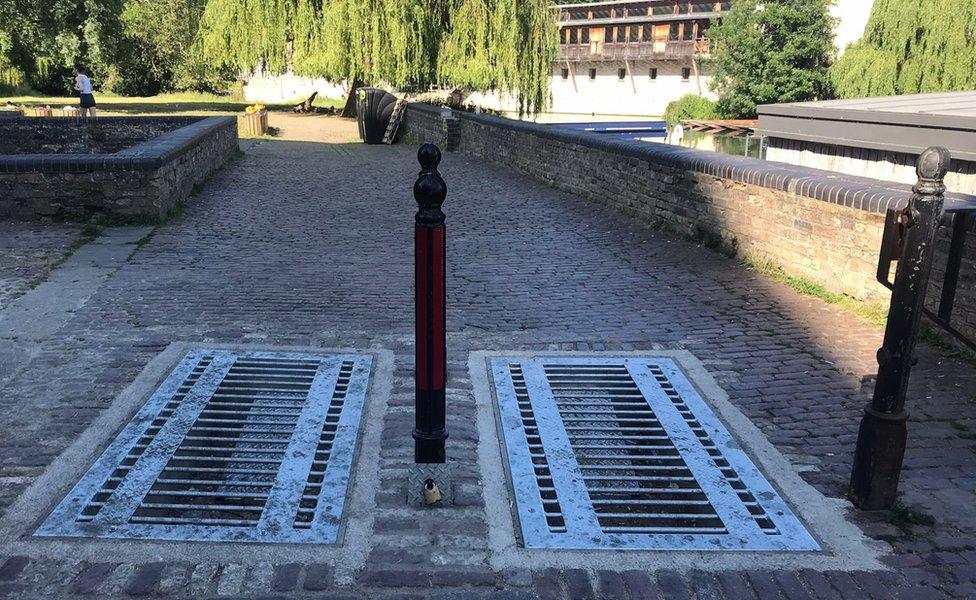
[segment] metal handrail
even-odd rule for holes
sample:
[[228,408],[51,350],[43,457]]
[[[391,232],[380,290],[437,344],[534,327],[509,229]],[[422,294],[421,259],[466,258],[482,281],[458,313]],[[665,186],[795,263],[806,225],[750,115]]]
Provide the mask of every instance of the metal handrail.
[[[937,309],[933,311],[923,305],[921,309],[923,313],[931,322],[945,331],[971,350],[976,351],[976,342],[954,327],[951,322],[962,260],[965,249],[965,238],[976,222],[976,210],[954,212],[950,244]],[[894,283],[890,278],[892,264],[903,258],[906,230],[907,210],[887,209],[877,272],[877,281],[890,290],[894,290]]]

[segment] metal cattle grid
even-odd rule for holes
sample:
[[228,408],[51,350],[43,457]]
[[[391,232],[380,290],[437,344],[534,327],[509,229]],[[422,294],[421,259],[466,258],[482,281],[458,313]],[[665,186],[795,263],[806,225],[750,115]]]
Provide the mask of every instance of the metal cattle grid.
[[172,540],[336,543],[356,448],[372,361],[369,355],[266,352],[197,349],[189,351],[112,443],[38,529],[34,535]]
[[528,548],[581,549],[785,551],[818,551],[819,545],[739,445],[672,359],[610,356],[500,357],[490,361],[505,449],[523,543]]

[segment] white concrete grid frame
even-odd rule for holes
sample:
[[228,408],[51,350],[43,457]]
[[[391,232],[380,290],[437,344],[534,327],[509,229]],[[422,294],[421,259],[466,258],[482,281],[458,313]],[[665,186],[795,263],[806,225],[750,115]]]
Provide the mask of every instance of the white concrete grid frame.
[[744,414],[731,404],[726,394],[698,360],[689,352],[681,350],[663,350],[651,352],[607,352],[606,357],[670,358],[675,362],[746,454],[767,478],[819,543],[821,550],[816,552],[742,551],[711,551],[580,550],[526,549],[520,544],[515,502],[507,469],[507,457],[499,431],[497,404],[490,371],[491,359],[501,357],[598,357],[600,353],[586,352],[474,352],[469,357],[469,369],[476,399],[479,434],[479,454],[489,527],[490,565],[497,569],[520,568],[652,569],[701,570],[714,571],[736,569],[799,569],[855,571],[888,570],[879,560],[888,548],[886,544],[868,538],[845,517],[851,506],[845,500],[826,497],[802,479],[789,462]]
[[[337,581],[349,583],[365,564],[370,549],[375,509],[375,497],[379,482],[379,452],[382,427],[393,385],[393,353],[385,349],[313,348],[305,347],[175,342],[151,360],[136,379],[120,393],[110,409],[106,411],[25,491],[0,522],[0,539],[5,540],[5,549],[11,553],[40,558],[74,557],[80,560],[130,562],[134,561],[251,562],[325,562],[333,565]],[[353,460],[342,525],[337,544],[328,546],[308,544],[246,542],[229,544],[202,542],[38,537],[31,535],[54,507],[86,472],[188,351],[202,347],[218,350],[292,352],[324,354],[371,354],[373,362],[362,418],[358,451]]]

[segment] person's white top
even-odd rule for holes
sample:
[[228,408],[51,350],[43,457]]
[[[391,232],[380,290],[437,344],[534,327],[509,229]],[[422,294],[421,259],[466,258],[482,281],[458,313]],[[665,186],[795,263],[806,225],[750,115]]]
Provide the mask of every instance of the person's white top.
[[76,89],[82,94],[92,94],[92,89],[91,82],[88,76],[84,74],[78,74],[76,77]]

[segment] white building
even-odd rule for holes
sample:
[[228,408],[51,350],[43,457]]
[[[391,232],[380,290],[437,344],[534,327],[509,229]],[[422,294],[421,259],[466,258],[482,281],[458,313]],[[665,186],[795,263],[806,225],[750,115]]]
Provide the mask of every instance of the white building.
[[696,94],[715,99],[710,89],[711,78],[704,63],[711,53],[711,44],[707,36],[709,26],[732,8],[730,3],[711,0],[644,0],[585,3],[559,6],[560,52],[551,76],[551,112],[554,120],[581,118],[644,118],[661,116],[670,102],[687,94]]
[[[731,10],[732,1],[701,0],[617,0],[557,6],[560,32],[560,49],[550,75],[550,106],[542,121],[619,120],[660,118],[669,103],[687,94],[698,94],[714,100],[707,58],[711,56],[712,44],[707,35],[710,25]],[[317,90],[322,97],[344,97],[346,89],[326,81],[288,75],[277,77],[254,74],[243,90],[248,101],[283,102],[304,98]],[[830,10],[838,20],[835,42],[839,52],[862,36],[874,0],[837,0]],[[467,95],[466,103],[510,113],[518,109],[515,100],[495,93]]]
[[300,76],[290,73],[282,75],[271,75],[256,71],[247,77],[243,90],[244,98],[246,102],[279,103],[295,102],[295,104],[308,98],[313,92],[318,92],[319,97],[337,99],[344,98],[348,92],[348,88],[345,82],[334,83],[322,78],[313,78]]
[[919,155],[929,146],[943,146],[950,150],[953,160],[944,182],[950,191],[976,195],[976,92],[970,91],[782,104],[759,106],[758,132],[766,138],[768,160],[913,185],[918,179],[915,166]]

